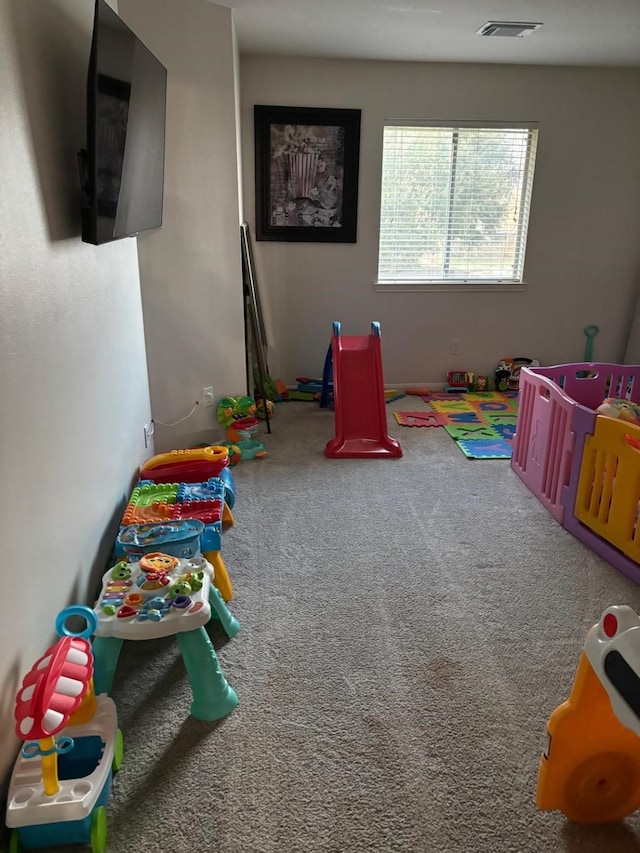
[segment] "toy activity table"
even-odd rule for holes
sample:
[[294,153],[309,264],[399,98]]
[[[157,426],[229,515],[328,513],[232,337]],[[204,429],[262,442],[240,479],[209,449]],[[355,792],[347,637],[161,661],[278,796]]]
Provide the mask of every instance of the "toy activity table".
[[93,648],[96,690],[110,694],[123,640],[140,640],[175,636],[185,664],[193,695],[191,714],[196,718],[207,721],[219,719],[231,712],[238,702],[237,695],[223,675],[213,646],[204,627],[215,614],[229,637],[235,636],[240,626],[228,609],[219,591],[212,583],[213,566],[201,555],[184,559],[157,552],[144,555],[136,562],[121,561],[103,575],[101,592],[94,609],[97,619]]
[[[150,481],[140,481],[133,491],[123,514],[121,526],[192,519],[201,521],[204,525],[200,546],[202,552],[214,570],[213,581],[225,601],[229,601],[233,593],[231,581],[221,554],[223,525],[227,491],[224,481],[216,476],[202,483],[154,483]],[[119,542],[116,546],[116,555],[121,556],[124,551]]]

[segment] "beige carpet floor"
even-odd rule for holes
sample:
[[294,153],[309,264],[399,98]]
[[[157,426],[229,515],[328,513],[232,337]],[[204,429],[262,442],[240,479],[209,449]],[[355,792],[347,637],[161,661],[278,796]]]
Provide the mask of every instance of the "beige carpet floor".
[[389,430],[404,446],[401,460],[328,460],[322,451],[333,432],[333,413],[302,402],[278,406],[266,459],[244,462],[234,469],[237,486],[236,525],[224,535],[224,557],[236,589],[231,606],[243,629],[232,641],[214,634],[222,669],[240,696],[239,708],[217,725],[198,722],[189,717],[190,690],[174,641],[124,644],[115,694],[126,742],[126,756],[109,805],[110,853],[165,851],[172,853],[424,853],[546,853],[550,851],[621,853],[640,850],[640,819],[634,816],[623,824],[592,828],[570,825],[560,813],[539,813],[533,805],[538,763],[550,711],[568,696],[585,633],[610,603],[626,603],[640,609],[640,590],[558,526],[502,460],[468,461],[442,429],[402,428],[391,416],[391,408],[407,408],[405,399],[389,405]]

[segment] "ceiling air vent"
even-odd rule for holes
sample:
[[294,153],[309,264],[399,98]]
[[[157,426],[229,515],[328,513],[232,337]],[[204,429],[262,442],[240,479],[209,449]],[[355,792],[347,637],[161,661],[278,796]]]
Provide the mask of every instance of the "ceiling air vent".
[[489,21],[478,30],[477,34],[483,36],[515,37],[522,38],[528,36],[535,30],[542,26],[542,23],[510,22],[505,22]]

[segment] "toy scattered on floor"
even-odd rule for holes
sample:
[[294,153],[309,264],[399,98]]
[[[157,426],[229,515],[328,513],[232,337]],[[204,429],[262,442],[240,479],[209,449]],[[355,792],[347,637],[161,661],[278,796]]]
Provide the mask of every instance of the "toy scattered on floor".
[[[88,607],[74,606],[59,612],[55,625],[60,639],[45,652],[25,677],[16,698],[15,712],[16,734],[24,743],[13,768],[7,801],[6,824],[12,830],[9,852],[84,843],[91,846],[92,853],[103,853],[106,846],[106,804],[109,798],[113,771],[118,770],[122,762],[123,744],[113,700],[104,694],[96,695],[93,684],[94,660],[90,638],[97,626],[97,616]],[[69,632],[65,624],[70,617],[85,619],[86,628],[78,633]]]
[[[319,402],[322,408],[323,404],[323,379],[311,379],[304,376],[296,377],[297,388],[289,391],[289,399],[297,401],[314,402]],[[333,383],[329,380],[327,391],[327,402],[332,401],[333,393]],[[324,408],[328,404],[325,403]]]
[[311,379],[307,377],[297,377],[296,380],[298,392],[315,394],[320,394],[322,390],[322,379]]
[[[261,420],[266,420],[265,409],[265,401],[261,399],[256,402],[256,416]],[[270,420],[274,416],[275,412],[275,408],[274,404],[271,400],[267,399],[266,402],[266,412]]]
[[[463,371],[449,371],[446,378],[447,380],[443,390],[447,393],[484,392],[489,391],[489,383],[488,378],[484,375],[476,376],[475,372]],[[506,385],[505,388],[500,390],[507,390]]]
[[[518,391],[520,370],[524,367],[539,367],[539,360],[519,357],[514,359],[508,358],[502,359],[495,368],[493,376],[494,387],[496,391],[504,392],[509,391]],[[449,393],[480,392],[486,392],[490,390],[489,378],[485,375],[476,376],[474,372],[466,371],[448,371],[444,391]]]
[[638,685],[640,678],[640,619],[631,607],[613,606],[607,609],[600,620],[588,633],[580,659],[569,699],[552,713],[547,725],[547,745],[540,762],[536,798],[537,807],[543,810],[559,810],[575,823],[595,823],[619,821],[640,808],[640,709]]
[[261,458],[266,455],[267,449],[265,445],[254,438],[259,426],[259,422],[256,417],[257,407],[254,399],[246,396],[239,397],[226,397],[221,400],[218,406],[217,413],[218,422],[226,428],[228,441],[223,444],[228,447],[233,447],[234,456],[239,455],[242,460],[248,459]]
[[230,465],[234,466],[241,461],[242,456],[240,448],[236,445],[230,442],[229,441],[226,445],[229,455]]
[[409,427],[439,427],[443,425],[443,418],[438,412],[431,410],[423,411],[399,411],[394,412],[394,416],[398,424]]
[[394,402],[404,398],[405,394],[396,390],[392,389],[385,389],[385,402],[388,403]]
[[247,417],[235,421],[227,427],[227,437],[229,445],[239,452],[241,460],[246,460],[258,458],[262,458],[266,456],[267,450],[266,446],[261,442],[254,438],[259,426],[259,421],[255,418]]
[[248,417],[255,418],[257,409],[254,398],[247,396],[242,396],[232,397],[228,396],[221,399],[217,408],[217,419],[220,424],[226,428],[233,424],[234,422]]
[[411,395],[423,397],[429,397],[431,393],[430,389],[426,387],[409,387],[404,389],[404,393],[407,395]]
[[[280,380],[274,380],[268,374],[264,376],[264,381],[263,385],[265,394],[268,400],[275,402],[287,401],[289,394],[286,384]],[[260,377],[258,369],[255,368],[253,374],[255,393],[256,397],[261,397],[260,386]]]
[[[443,391],[447,393],[482,392],[486,392],[490,390],[489,386],[490,384],[486,375],[477,375],[473,372],[469,371],[448,371],[446,381]],[[496,378],[496,390],[508,391],[508,377],[511,372],[511,368],[504,366],[504,388],[498,388]],[[503,370],[503,361],[500,364],[500,370]]]
[[289,400],[293,401],[314,402],[318,402],[320,398],[319,392],[305,391],[301,391],[294,389],[289,391]]
[[[279,396],[284,400],[288,399],[289,390],[286,385],[282,380],[275,380],[275,386]],[[274,402],[278,402],[277,397]]]
[[640,406],[626,399],[613,398],[607,397],[603,402],[596,410],[598,414],[638,425],[640,425]]
[[494,372],[495,387],[499,391],[507,391],[509,380],[511,376],[512,361],[509,359],[503,359],[498,364]]
[[539,360],[525,357],[518,357],[511,360],[511,374],[508,381],[508,386],[507,390],[512,391],[519,391],[520,372],[523,367],[531,367],[535,368],[540,366]]
[[520,372],[523,367],[539,367],[541,363],[536,359],[532,359],[525,357],[519,357],[515,358],[505,358],[500,361],[494,372],[495,386],[498,391],[519,391]]
[[459,393],[469,390],[470,378],[470,374],[465,371],[449,371],[446,376],[446,382],[445,391]]

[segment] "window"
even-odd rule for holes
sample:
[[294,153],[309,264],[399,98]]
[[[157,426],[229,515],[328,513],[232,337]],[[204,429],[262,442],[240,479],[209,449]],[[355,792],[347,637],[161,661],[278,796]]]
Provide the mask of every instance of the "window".
[[522,279],[538,131],[530,126],[475,124],[449,125],[385,125],[384,133],[378,284],[391,284],[521,283]]

